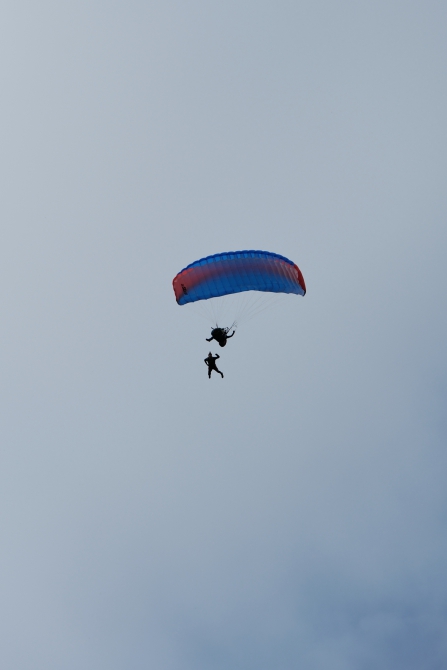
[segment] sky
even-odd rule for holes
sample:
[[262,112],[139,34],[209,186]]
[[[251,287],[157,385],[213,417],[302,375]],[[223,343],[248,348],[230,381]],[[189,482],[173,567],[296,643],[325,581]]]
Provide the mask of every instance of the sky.
[[[446,329],[447,5],[440,1],[228,0],[224,3],[193,0],[38,2],[5,0],[0,10],[1,138],[0,319],[0,665],[5,670],[373,670],[441,670],[447,666]],[[206,376],[209,323],[175,302],[171,280],[184,266],[206,255],[237,249],[265,249],[291,258],[302,270],[308,290],[304,298],[292,296],[239,327],[218,361],[225,378]]]

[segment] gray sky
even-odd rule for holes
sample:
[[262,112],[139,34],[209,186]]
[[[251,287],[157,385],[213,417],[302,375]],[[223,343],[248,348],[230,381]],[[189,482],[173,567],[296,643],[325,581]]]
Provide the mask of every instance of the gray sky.
[[[371,670],[440,670],[447,666],[446,331],[446,233],[447,5],[443,2],[248,1],[61,2],[3,2],[0,19],[2,218],[0,248],[1,459],[0,464],[0,666],[6,670]],[[301,267],[309,290],[305,298],[292,298],[241,327],[220,357],[225,379],[206,376],[208,324],[175,303],[170,281],[181,268],[203,255],[244,248],[267,249],[290,257]]]

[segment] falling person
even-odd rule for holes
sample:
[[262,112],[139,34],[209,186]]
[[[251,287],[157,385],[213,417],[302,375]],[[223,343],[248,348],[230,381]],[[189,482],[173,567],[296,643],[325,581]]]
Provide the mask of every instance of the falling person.
[[208,367],[208,377],[211,378],[211,372],[214,370],[220,374],[222,378],[224,377],[223,373],[219,370],[218,369],[216,365],[216,360],[221,357],[217,353],[214,357],[210,351],[208,357],[204,359],[204,361]]

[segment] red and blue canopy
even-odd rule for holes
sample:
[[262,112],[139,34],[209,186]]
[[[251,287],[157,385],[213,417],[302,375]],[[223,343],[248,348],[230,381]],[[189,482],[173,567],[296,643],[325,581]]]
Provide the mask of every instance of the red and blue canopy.
[[306,292],[306,288],[303,276],[297,265],[285,257],[271,252],[252,250],[245,250],[211,255],[196,261],[185,268],[173,279],[173,286],[177,302],[181,305],[201,300],[247,291],[257,291],[279,293],[292,293],[304,296]]

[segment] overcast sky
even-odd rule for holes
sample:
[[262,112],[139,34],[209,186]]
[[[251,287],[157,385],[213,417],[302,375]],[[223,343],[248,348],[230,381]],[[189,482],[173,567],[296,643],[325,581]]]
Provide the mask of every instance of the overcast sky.
[[[206,0],[5,1],[0,9],[1,136],[0,331],[0,667],[5,670],[441,670],[447,667],[447,361],[446,350],[447,4],[441,0],[376,0],[369,2],[317,0]],[[301,267],[309,291],[304,298],[293,296],[241,326],[221,354],[220,367],[226,378],[206,377],[209,324],[175,302],[171,278],[188,263],[208,254],[245,248],[269,250],[289,257]]]

